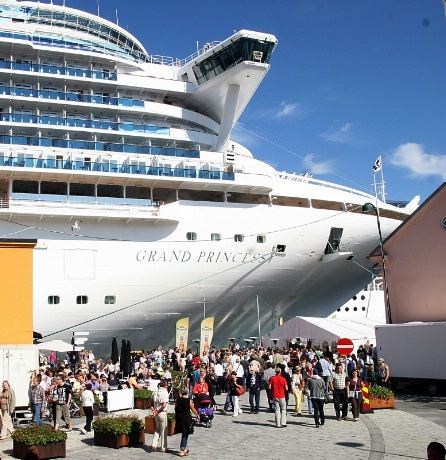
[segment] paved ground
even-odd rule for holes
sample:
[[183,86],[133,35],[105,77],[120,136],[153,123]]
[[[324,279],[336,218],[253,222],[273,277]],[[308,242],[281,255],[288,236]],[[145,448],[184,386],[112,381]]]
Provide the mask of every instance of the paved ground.
[[[361,415],[359,422],[347,421],[338,422],[335,418],[332,404],[326,406],[327,421],[324,427],[316,428],[312,417],[305,412],[302,417],[289,414],[287,428],[275,428],[273,414],[263,411],[257,415],[247,413],[248,398],[245,394],[242,400],[242,406],[245,412],[236,418],[218,413],[215,417],[212,429],[197,427],[194,434],[189,438],[190,457],[198,459],[250,459],[254,458],[275,459],[293,458],[320,459],[367,460],[426,459],[426,445],[433,440],[446,444],[446,427],[444,412],[440,412],[446,402],[445,398],[434,402],[430,414],[418,408],[426,407],[426,401],[415,402],[417,397],[401,402],[405,409],[381,410],[369,415]],[[68,434],[67,449],[67,458],[84,460],[119,459],[165,458],[170,454],[150,453],[148,447],[153,435],[146,435],[146,446],[116,450],[93,446],[93,435],[83,435],[76,429]],[[12,440],[0,441],[0,458],[12,458]],[[180,435],[167,438],[173,456],[178,453]],[[134,410],[143,418],[147,411]],[[77,419],[76,423],[79,427],[82,419]],[[263,398],[262,405],[266,405]]]

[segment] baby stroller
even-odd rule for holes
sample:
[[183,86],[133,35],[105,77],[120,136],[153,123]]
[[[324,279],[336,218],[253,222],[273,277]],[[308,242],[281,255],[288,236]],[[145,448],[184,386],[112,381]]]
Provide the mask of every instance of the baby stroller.
[[195,396],[194,400],[194,404],[199,416],[199,423],[202,423],[205,427],[210,428],[212,427],[212,420],[214,417],[214,410],[212,406],[213,404],[211,398],[205,393],[200,393]]

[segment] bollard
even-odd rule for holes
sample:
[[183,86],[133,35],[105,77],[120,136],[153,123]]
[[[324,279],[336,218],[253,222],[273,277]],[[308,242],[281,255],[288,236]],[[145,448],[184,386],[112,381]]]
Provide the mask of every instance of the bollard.
[[368,383],[363,383],[363,385],[361,389],[362,391],[362,397],[361,408],[360,412],[363,414],[367,414],[374,413],[373,408],[372,410],[370,406],[369,391],[369,387]]

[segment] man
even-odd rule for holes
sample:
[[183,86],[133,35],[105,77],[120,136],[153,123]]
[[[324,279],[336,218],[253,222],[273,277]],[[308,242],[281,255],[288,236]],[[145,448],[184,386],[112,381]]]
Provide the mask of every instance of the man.
[[314,418],[316,427],[318,428],[325,423],[324,404],[324,396],[326,392],[325,384],[323,379],[319,375],[318,369],[314,368],[313,371],[313,377],[308,380],[308,387],[310,394],[310,396],[314,411]]
[[340,421],[341,419],[341,411],[342,413],[342,420],[346,420],[348,409],[347,391],[346,378],[347,377],[344,371],[341,363],[337,363],[335,367],[335,371],[332,375],[333,395],[333,401],[337,420]]
[[65,374],[60,374],[57,378],[56,383],[57,385],[55,394],[57,399],[56,400],[56,418],[55,431],[58,431],[59,429],[62,417],[63,416],[65,421],[67,430],[71,432],[71,424],[69,407],[70,407],[72,395],[71,386],[69,383],[65,383]]
[[249,391],[249,400],[251,412],[249,413],[258,414],[259,410],[260,398],[261,383],[262,379],[259,372],[254,369],[250,369],[247,380],[247,388]]
[[271,362],[267,362],[266,367],[266,368],[263,375],[264,387],[266,390],[268,400],[268,404],[271,412],[274,412],[273,403],[271,395],[271,391],[269,387],[269,381],[271,377],[275,375],[275,372],[273,366]]
[[287,409],[285,400],[285,396],[288,391],[288,385],[286,379],[281,375],[282,369],[281,365],[275,368],[275,375],[269,379],[269,383],[268,386],[271,392],[271,397],[274,405],[275,415],[275,419],[276,427],[278,428],[287,426],[286,411]]
[[321,372],[321,377],[323,378],[326,388],[328,389],[329,382],[329,378],[332,371],[332,365],[330,361],[323,355],[319,360],[321,368],[322,374]]
[[159,441],[160,441],[160,452],[167,452],[167,406],[169,398],[167,388],[167,383],[164,379],[160,381],[158,389],[153,393],[153,414],[155,417],[155,431],[151,445],[152,452],[155,452]]
[[386,386],[385,387],[389,385],[390,371],[389,366],[385,363],[384,358],[380,357],[378,361],[377,377],[377,381],[378,385],[382,386]]

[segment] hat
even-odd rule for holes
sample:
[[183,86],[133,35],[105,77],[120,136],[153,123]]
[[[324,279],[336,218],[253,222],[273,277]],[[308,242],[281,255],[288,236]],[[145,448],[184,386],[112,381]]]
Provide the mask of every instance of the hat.
[[317,368],[313,368],[313,376],[320,374],[319,373]]

